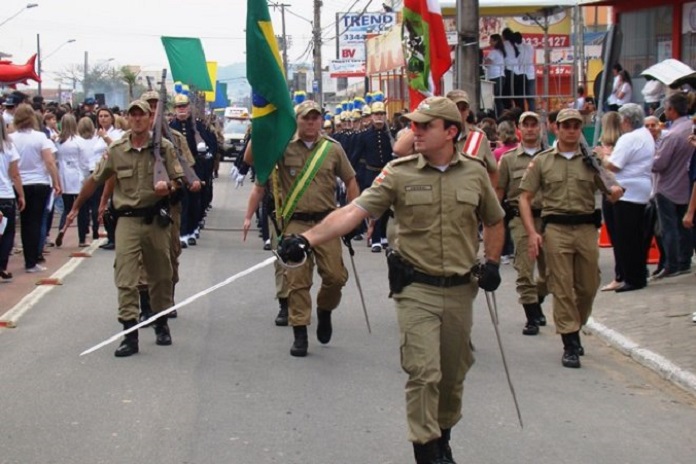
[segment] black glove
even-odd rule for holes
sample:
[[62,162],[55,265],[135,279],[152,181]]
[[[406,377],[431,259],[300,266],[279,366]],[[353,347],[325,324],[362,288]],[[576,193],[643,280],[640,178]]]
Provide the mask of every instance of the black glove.
[[284,236],[279,243],[276,252],[282,261],[288,263],[297,263],[302,262],[305,257],[311,252],[311,248],[308,242],[304,236],[294,234],[289,236]]
[[352,244],[351,242],[353,238],[357,235],[357,231],[358,229],[357,228],[352,230],[343,236],[342,235],[342,240],[345,245],[349,248],[351,248]]
[[501,282],[501,279],[499,271],[499,264],[489,261],[484,264],[479,264],[474,272],[478,278],[478,286],[485,291],[492,292],[498,288]]

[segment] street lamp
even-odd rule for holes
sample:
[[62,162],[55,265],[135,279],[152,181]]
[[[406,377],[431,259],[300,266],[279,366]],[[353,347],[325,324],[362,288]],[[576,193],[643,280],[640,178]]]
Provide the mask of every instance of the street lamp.
[[39,6],[38,3],[28,3],[25,7],[21,8],[18,12],[4,20],[4,21],[0,23],[0,27],[8,22],[20,14],[26,9],[30,9]]
[[39,77],[38,88],[38,95],[41,96],[42,94],[42,84],[41,80],[42,74],[42,64],[50,57],[60,50],[64,46],[68,44],[76,41],[76,39],[70,39],[62,43],[51,52],[47,55],[44,58],[41,53],[40,40],[40,34],[37,34],[37,72]]

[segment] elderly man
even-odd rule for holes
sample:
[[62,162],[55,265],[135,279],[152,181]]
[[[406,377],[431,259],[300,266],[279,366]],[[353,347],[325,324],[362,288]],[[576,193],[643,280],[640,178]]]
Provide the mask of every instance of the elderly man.
[[604,155],[603,165],[614,173],[617,181],[626,191],[620,200],[614,204],[614,217],[616,236],[614,246],[616,250],[616,264],[623,278],[623,284],[615,289],[616,293],[641,289],[646,286],[646,261],[647,249],[644,249],[643,240],[645,228],[645,210],[650,198],[652,187],[652,177],[651,170],[655,153],[655,142],[650,132],[644,125],[645,114],[642,108],[637,104],[627,103],[619,109],[622,133],[609,157]]
[[665,269],[655,277],[671,277],[689,272],[691,267],[691,257],[694,252],[690,233],[683,225],[681,219],[686,212],[689,201],[690,189],[688,168],[693,151],[688,139],[692,132],[693,125],[688,116],[688,99],[682,94],[674,94],[665,101],[665,116],[672,124],[669,131],[663,138],[658,147],[652,169],[656,176],[655,195],[662,238],[665,254]]

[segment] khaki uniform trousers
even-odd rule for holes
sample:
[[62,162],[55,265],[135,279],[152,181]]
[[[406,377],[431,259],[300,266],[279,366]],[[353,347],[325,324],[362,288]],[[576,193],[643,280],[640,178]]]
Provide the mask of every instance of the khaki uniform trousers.
[[552,224],[548,223],[544,235],[544,245],[547,270],[547,283],[550,293],[554,294],[553,305],[554,319],[557,333],[566,334],[579,331],[591,315],[593,302],[600,284],[600,272],[598,264],[599,254],[597,228],[592,224],[570,225]]
[[[289,293],[286,281],[286,270],[277,260],[274,262],[275,278],[276,298],[281,299],[288,298],[288,293]],[[271,245],[273,250],[277,250],[278,240],[278,235],[272,220],[268,217]]]
[[478,285],[473,281],[468,284],[446,288],[442,288],[416,283],[409,285],[398,295],[394,295],[400,332],[400,351],[402,368],[409,376],[406,386],[406,407],[409,432],[408,438],[411,442],[424,444],[441,436],[441,429],[451,428],[461,419],[463,384],[467,372],[474,363],[474,357],[470,347],[470,335],[473,322],[472,305],[478,291]]
[[[294,269],[287,269],[285,273],[288,295],[289,321],[291,326],[309,326],[311,321],[312,305],[310,291],[313,281],[313,271],[316,262],[322,283],[317,296],[317,307],[325,311],[331,311],[339,305],[341,298],[341,292],[348,279],[348,272],[344,265],[342,257],[342,243],[340,238],[335,238],[322,245],[312,249],[312,254],[301,267]],[[313,226],[315,222],[291,221],[286,229],[285,234],[301,234]]]
[[[543,249],[535,261],[531,260],[528,251],[528,236],[520,218],[516,217],[510,221],[509,225],[515,248],[514,261],[513,266],[517,272],[516,287],[520,304],[530,304],[539,303],[539,296],[545,296],[548,294],[546,282],[546,262],[544,256]],[[541,233],[542,222],[540,218],[534,218],[536,232]],[[536,280],[534,275],[535,265],[538,266],[538,274]]]
[[[180,234],[181,214],[182,208],[180,202],[175,205],[170,205],[170,214],[172,221],[170,228],[171,233],[170,259],[172,267],[172,284],[175,285],[179,282],[179,258],[182,252],[181,244],[179,234]],[[142,264],[142,255],[140,261],[140,269],[139,290],[147,290],[148,286],[147,272]]]
[[163,227],[158,225],[156,219],[150,224],[145,224],[144,218],[138,217],[120,217],[116,228],[115,239],[115,283],[118,291],[119,319],[123,321],[132,320],[137,320],[139,315],[139,304],[138,283],[140,276],[140,266],[144,268],[148,283],[148,290],[152,310],[156,313],[172,306],[173,298],[172,269],[170,257],[170,232],[171,226]]

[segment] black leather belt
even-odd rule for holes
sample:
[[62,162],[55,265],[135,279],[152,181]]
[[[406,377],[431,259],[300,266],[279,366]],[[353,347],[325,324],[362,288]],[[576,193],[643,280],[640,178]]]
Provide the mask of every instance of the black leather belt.
[[[541,210],[539,209],[532,209],[532,216],[536,218],[540,217],[541,215]],[[513,207],[511,209],[513,216],[518,217],[520,217],[520,212],[518,208]]]
[[145,217],[153,215],[154,208],[134,208],[132,209],[114,210],[113,212],[116,217]]
[[384,167],[380,167],[371,165],[366,165],[366,169],[372,171],[377,172],[381,172],[383,168]]
[[329,210],[331,211],[326,211],[318,213],[304,213],[300,212],[292,214],[291,219],[292,220],[307,222],[319,222],[329,215],[333,211]]
[[447,288],[455,286],[464,285],[470,283],[470,273],[463,275],[439,276],[433,276],[413,270],[413,282],[420,283],[432,286]]

